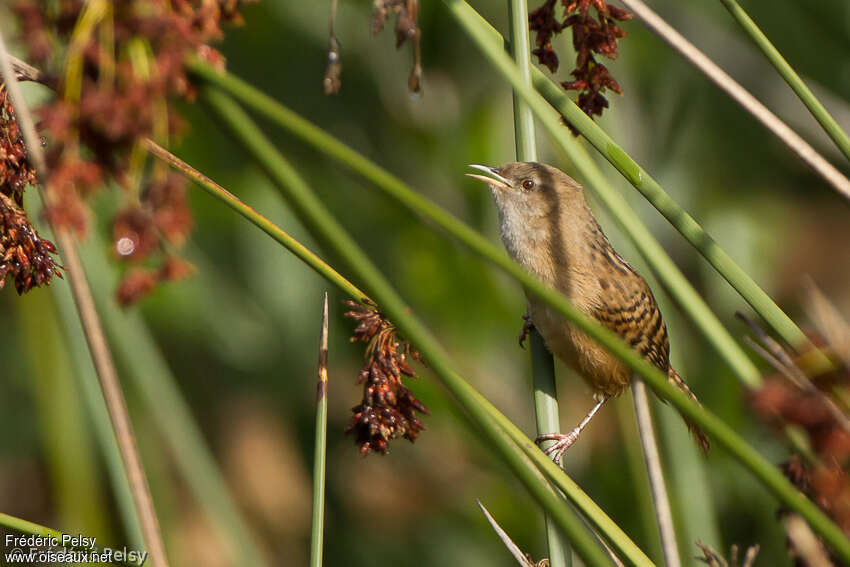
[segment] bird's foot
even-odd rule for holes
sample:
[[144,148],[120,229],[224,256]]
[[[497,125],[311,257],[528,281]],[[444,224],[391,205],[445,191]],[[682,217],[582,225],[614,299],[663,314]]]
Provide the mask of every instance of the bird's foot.
[[556,442],[542,452],[554,460],[555,464],[560,465],[564,454],[578,438],[582,429],[577,427],[565,434],[559,433],[544,434],[540,435],[536,438],[535,443],[539,444],[544,441],[554,440]]
[[524,323],[521,332],[520,332],[518,341],[521,348],[524,348],[524,343],[528,337],[531,332],[535,328],[529,314],[525,314],[522,316]]
[[596,404],[588,413],[576,427],[566,434],[554,433],[539,435],[535,441],[538,444],[543,441],[551,440],[556,441],[553,445],[544,450],[544,453],[552,458],[554,462],[560,466],[563,455],[578,438],[580,434],[593,417],[609,398],[608,394],[602,394],[598,396],[594,396],[597,400]]

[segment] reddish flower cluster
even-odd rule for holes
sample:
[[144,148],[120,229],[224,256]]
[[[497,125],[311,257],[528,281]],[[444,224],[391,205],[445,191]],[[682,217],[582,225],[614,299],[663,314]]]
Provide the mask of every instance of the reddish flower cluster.
[[190,99],[194,96],[183,61],[193,53],[218,64],[222,58],[206,44],[221,37],[221,22],[240,23],[239,0],[137,0],[102,4],[75,0],[66,0],[55,5],[35,0],[15,0],[14,7],[31,62],[42,68],[45,83],[57,89],[56,99],[39,109],[40,126],[48,138],[47,165],[52,206],[45,213],[51,222],[84,233],[88,223],[88,210],[84,200],[111,179],[124,189],[125,210],[115,218],[116,247],[120,256],[138,263],[147,260],[164,268],[169,257],[162,248],[183,242],[191,227],[191,212],[187,209],[183,182],[160,162],[148,169],[141,142],[148,137],[164,143],[181,129],[174,105],[178,99]]
[[134,268],[129,271],[120,284],[116,293],[116,299],[120,305],[127,306],[132,304],[142,297],[146,295],[160,283],[178,281],[191,275],[194,269],[192,265],[184,260],[173,256],[167,256],[160,267],[155,269]]
[[[814,452],[831,462],[845,462],[850,465],[850,432],[836,418],[835,409],[828,404],[826,393],[816,390],[802,390],[783,378],[773,376],[767,379],[762,386],[752,397],[751,404],[756,411],[764,420],[776,425],[792,425],[799,426],[807,432]],[[850,520],[850,507],[848,507],[848,520]],[[850,521],[846,526],[850,529]]]
[[52,256],[57,250],[50,241],[40,238],[24,212],[10,197],[0,191],[0,290],[4,287],[7,275],[14,280],[15,288],[20,295],[33,288],[48,284],[53,275],[63,277]]
[[[778,428],[792,425],[800,427],[808,433],[813,451],[823,465],[816,467],[795,456],[784,467],[785,474],[800,490],[806,494],[850,536],[850,527],[850,435],[846,423],[842,424],[836,417],[833,409],[828,406],[823,393],[800,390],[783,378],[773,377],[766,380],[764,386],[752,397],[752,404],[757,413],[765,420]],[[850,382],[850,377],[845,371],[845,385]]]
[[13,107],[5,86],[0,83],[0,193],[12,198],[19,206],[23,207],[23,193],[26,186],[36,184],[36,173],[27,160],[27,150],[16,120]]
[[421,31],[418,24],[419,0],[374,0],[373,8],[372,30],[374,34],[379,33],[384,27],[388,18],[392,14],[396,14],[396,24],[395,28],[396,40],[396,48],[400,47],[409,39],[413,43],[414,61],[408,81],[408,87],[411,92],[418,93],[421,89],[421,76],[422,72],[420,46],[420,39]]
[[[846,389],[850,382],[850,369],[827,349],[823,351],[829,356],[834,366],[828,374],[809,376],[805,373],[807,355],[794,358],[761,333],[763,344],[780,371],[766,378],[764,384],[751,398],[751,403],[757,415],[780,431],[789,426],[795,426],[807,432],[812,451],[817,459],[818,466],[795,455],[783,468],[786,475],[798,489],[808,496],[850,536],[850,429],[850,418],[830,397],[834,388]],[[792,538],[788,538],[791,552],[795,553]],[[824,342],[816,337],[813,342]]]
[[56,252],[54,245],[49,241],[40,237],[30,222],[23,208],[23,195],[26,187],[36,182],[36,173],[28,162],[26,148],[14,114],[14,109],[4,86],[0,84],[0,290],[4,287],[7,275],[14,280],[17,293],[22,294],[33,288],[48,284],[54,274],[62,277],[58,266],[52,257]]
[[358,382],[364,384],[363,401],[352,409],[354,414],[346,432],[355,434],[357,444],[363,457],[372,451],[386,454],[389,450],[389,441],[402,436],[413,443],[424,427],[414,412],[429,414],[427,409],[402,382],[402,376],[415,377],[415,372],[406,360],[408,356],[420,361],[418,353],[405,342],[398,339],[395,328],[377,309],[375,305],[367,301],[365,305],[346,300],[346,305],[353,309],[344,315],[359,321],[351,340],[366,342],[366,363],[359,375]]
[[[603,93],[608,89],[622,95],[622,90],[605,66],[596,60],[595,55],[601,55],[614,60],[618,54],[618,40],[626,35],[616,22],[632,19],[633,15],[622,9],[610,5],[604,0],[560,0],[564,7],[564,19],[560,21],[555,13],[557,0],[546,0],[544,4],[530,14],[529,19],[530,30],[536,32],[536,47],[533,51],[541,64],[546,66],[553,73],[557,72],[559,60],[551,44],[552,37],[571,27],[573,35],[573,45],[577,54],[575,68],[571,73],[576,80],[561,83],[565,89],[579,91],[578,106],[589,116],[600,115],[609,104]],[[590,7],[595,8],[596,18],[591,17]]]

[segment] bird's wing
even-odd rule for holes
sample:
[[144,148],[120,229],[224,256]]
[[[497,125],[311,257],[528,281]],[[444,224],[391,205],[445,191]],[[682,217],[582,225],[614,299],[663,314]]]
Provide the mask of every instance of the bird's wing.
[[629,268],[629,275],[624,278],[622,273],[604,282],[592,314],[602,324],[616,333],[634,349],[654,365],[666,372],[669,366],[669,341],[665,323],[655,300],[648,286],[641,276]]
[[[636,272],[612,249],[610,255],[606,257],[613,268],[618,272],[617,276],[605,281],[600,280],[601,292],[593,315],[602,324],[616,333],[644,357],[668,376],[668,381],[683,391],[699,404],[699,400],[669,363],[669,341],[665,324],[654,297],[644,279]],[[708,437],[689,419],[685,418],[688,427],[702,450],[708,452],[710,445]]]

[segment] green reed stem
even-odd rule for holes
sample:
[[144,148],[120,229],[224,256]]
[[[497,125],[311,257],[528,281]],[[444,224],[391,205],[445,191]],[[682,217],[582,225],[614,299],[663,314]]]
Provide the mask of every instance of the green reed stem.
[[210,195],[226,204],[262,230],[312,268],[358,302],[369,297],[305,246],[254,209],[240,200],[226,189],[151,140],[146,140],[146,147],[151,154],[167,163],[203,189]]
[[850,138],[783,56],[736,0],[720,0],[730,13],[763,53],[768,60],[800,99],[847,159],[850,160]]
[[[551,353],[547,350],[541,336],[535,329],[530,337],[533,397],[537,429],[538,434],[560,433],[559,409],[553,357]],[[507,0],[511,38],[512,56],[526,84],[531,86],[531,68],[527,0]],[[534,162],[538,160],[533,112],[518,94],[514,93],[513,100],[515,143],[517,161]],[[545,520],[549,560],[551,567],[567,567],[572,564],[569,543],[547,516]],[[555,441],[550,441],[546,443],[550,445]]]
[[325,291],[323,303],[317,372],[318,381],[317,386],[317,403],[314,448],[313,489],[313,502],[311,532],[310,559],[310,567],[321,567],[323,560],[323,549],[326,463],[327,451],[327,424],[328,404],[327,400],[328,384],[328,297]]

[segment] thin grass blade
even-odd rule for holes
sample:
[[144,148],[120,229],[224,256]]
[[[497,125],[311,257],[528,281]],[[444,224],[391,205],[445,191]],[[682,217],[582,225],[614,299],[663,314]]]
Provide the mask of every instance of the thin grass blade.
[[480,500],[476,500],[479,507],[489,523],[505,546],[521,566],[526,567],[534,567],[534,565],[525,555],[493,517]]
[[734,18],[763,53],[768,60],[800,99],[847,159],[850,160],[850,138],[793,68],[742,7],[736,0],[720,0]]
[[327,456],[327,420],[328,404],[327,400],[328,386],[328,294],[324,292],[320,339],[319,343],[316,424],[314,447],[313,490],[313,507],[311,533],[310,567],[321,567],[323,559],[326,460]]

